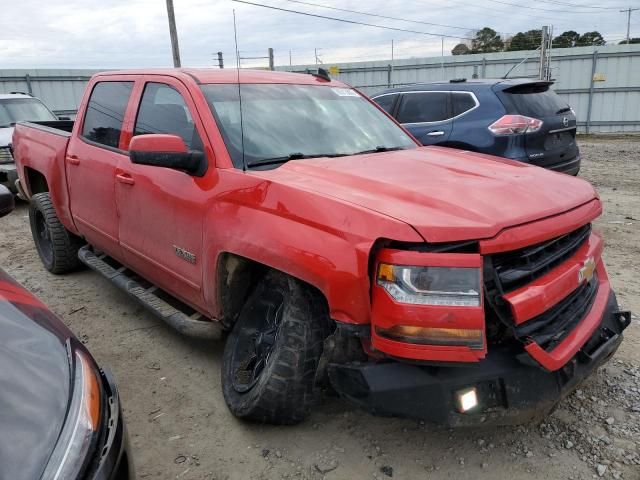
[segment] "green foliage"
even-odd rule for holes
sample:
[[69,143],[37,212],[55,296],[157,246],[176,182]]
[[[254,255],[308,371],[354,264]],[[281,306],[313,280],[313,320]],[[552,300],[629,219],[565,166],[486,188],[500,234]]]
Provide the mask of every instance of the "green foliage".
[[[640,37],[636,37],[634,38],[630,38],[629,43],[630,44],[640,44]],[[625,40],[623,40],[618,43],[620,44],[625,44],[628,42]]]
[[581,35],[571,29],[570,31],[566,31],[561,34],[553,39],[552,44],[553,48],[568,48],[575,47]]
[[488,27],[485,27],[478,31],[472,41],[471,53],[490,53],[503,51],[504,47],[504,44],[500,36],[496,31]]
[[588,32],[581,34],[575,46],[590,46],[594,45],[598,46],[602,46],[606,43],[604,39],[600,33],[596,31]]
[[539,30],[530,30],[526,32],[518,32],[511,40],[508,46],[508,51],[530,50],[534,50],[540,46],[542,39],[542,30],[538,29]]
[[467,45],[463,43],[459,43],[451,51],[452,55],[463,55],[468,54],[470,53],[470,49]]

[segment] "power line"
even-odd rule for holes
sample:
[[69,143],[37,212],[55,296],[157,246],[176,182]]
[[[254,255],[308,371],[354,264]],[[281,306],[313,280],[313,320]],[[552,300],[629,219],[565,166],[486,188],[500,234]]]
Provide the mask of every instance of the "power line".
[[488,1],[499,4],[520,8],[544,11],[555,13],[560,13],[583,14],[596,14],[596,12],[590,11],[575,11],[551,9],[537,7],[533,7],[521,4],[517,4],[506,2],[499,0],[488,0]]
[[441,37],[472,40],[472,38],[420,31],[392,27],[344,19],[305,12],[267,5],[251,2],[244,0],[232,0],[233,2],[246,4],[259,7],[292,13],[313,17],[347,23],[378,28],[388,30],[404,32],[437,37]]
[[623,8],[622,6],[606,7],[591,5],[583,5],[564,2],[559,1],[547,0],[537,0],[540,2],[555,5],[559,5],[572,7],[585,8],[598,9],[609,10],[613,10]]
[[341,8],[298,0],[284,0],[289,2],[294,3],[317,7],[338,11],[358,14],[373,17],[388,19],[412,23],[443,27],[448,28],[459,29],[467,31],[471,30],[475,31],[480,30],[474,28],[457,26],[421,21],[402,18],[389,16],[342,8]]

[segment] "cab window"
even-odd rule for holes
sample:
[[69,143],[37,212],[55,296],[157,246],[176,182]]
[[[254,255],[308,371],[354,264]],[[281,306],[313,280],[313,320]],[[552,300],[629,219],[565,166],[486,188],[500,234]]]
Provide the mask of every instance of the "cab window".
[[90,97],[85,115],[82,132],[82,136],[88,140],[109,147],[118,148],[122,129],[125,112],[133,87],[133,82],[126,82],[106,81],[96,83]]
[[134,128],[134,135],[151,134],[173,134],[181,137],[189,150],[203,150],[202,143],[188,108],[181,94],[174,88],[168,85],[160,83],[147,83],[144,90]]

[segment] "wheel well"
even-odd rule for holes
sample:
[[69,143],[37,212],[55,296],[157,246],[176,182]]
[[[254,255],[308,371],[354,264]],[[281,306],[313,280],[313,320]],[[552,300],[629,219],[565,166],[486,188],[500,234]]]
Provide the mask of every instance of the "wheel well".
[[27,180],[29,192],[32,195],[39,193],[48,192],[49,190],[48,184],[44,175],[38,171],[29,167],[25,167],[25,176]]
[[[220,308],[220,320],[225,327],[231,327],[236,320],[247,298],[260,280],[268,271],[277,271],[284,275],[293,277],[289,274],[260,263],[245,257],[230,253],[223,253],[218,259],[218,296]],[[303,283],[317,294],[317,298],[321,299],[328,315],[329,310],[326,298],[322,292],[316,287],[297,278],[299,282]]]

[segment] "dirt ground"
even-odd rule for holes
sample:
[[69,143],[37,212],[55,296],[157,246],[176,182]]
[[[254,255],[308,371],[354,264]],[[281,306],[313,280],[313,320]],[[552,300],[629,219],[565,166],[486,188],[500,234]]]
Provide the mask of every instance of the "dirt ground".
[[[640,323],[635,315],[623,344],[613,360],[563,402],[553,415],[542,424],[514,427],[453,430],[413,421],[373,417],[335,398],[326,398],[305,423],[292,427],[274,427],[243,423],[233,418],[225,406],[220,386],[221,343],[197,342],[180,336],[137,306],[133,301],[98,275],[87,270],[58,278],[46,272],[37,257],[28,227],[26,204],[22,204],[12,215],[0,221],[0,265],[51,307],[90,349],[101,364],[111,368],[118,382],[139,479],[278,479],[282,478],[329,479],[488,479],[573,479],[608,478],[640,479]],[[622,307],[640,313],[640,138],[582,138],[580,139],[584,160],[581,176],[593,182],[603,198],[606,212],[595,224],[604,234],[607,244],[605,259]]]

